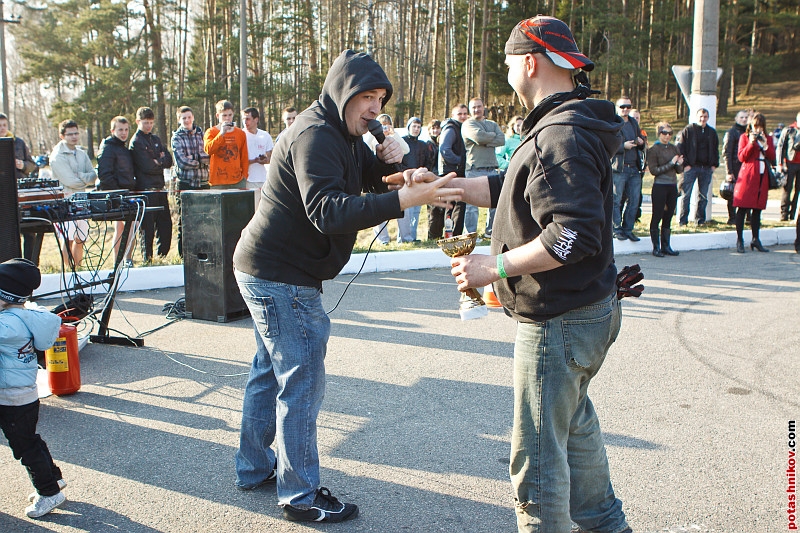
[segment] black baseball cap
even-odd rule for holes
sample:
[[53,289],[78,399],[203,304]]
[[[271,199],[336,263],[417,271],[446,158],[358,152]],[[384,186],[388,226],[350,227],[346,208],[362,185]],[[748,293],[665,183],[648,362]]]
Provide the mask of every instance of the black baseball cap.
[[505,55],[523,55],[529,53],[544,53],[559,67],[567,69],[575,69],[580,68],[586,71],[591,71],[595,64],[580,52],[571,31],[567,25],[559,19],[548,16],[539,15],[519,22],[513,29],[510,36],[505,45]]
[[37,266],[32,262],[23,258],[14,258],[0,264],[0,300],[14,304],[21,304],[25,303],[34,290],[40,286],[41,282],[41,275]]

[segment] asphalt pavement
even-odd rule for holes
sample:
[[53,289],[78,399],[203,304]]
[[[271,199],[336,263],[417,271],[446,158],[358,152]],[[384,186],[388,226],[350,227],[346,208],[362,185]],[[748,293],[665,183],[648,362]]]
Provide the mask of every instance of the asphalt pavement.
[[[344,524],[302,525],[282,520],[273,485],[243,493],[234,488],[233,456],[237,447],[243,389],[255,346],[250,319],[225,324],[183,319],[146,336],[144,349],[90,344],[80,353],[83,386],[76,395],[43,399],[39,428],[68,483],[64,507],[36,521],[23,517],[31,482],[4,442],[0,446],[0,532],[272,532],[332,531],[353,532],[516,532],[508,472],[512,401],[511,375],[515,322],[496,309],[483,319],[463,322],[457,316],[458,293],[447,269],[362,274],[352,283],[334,313],[327,360],[328,385],[318,428],[323,483],[340,499],[359,504],[360,517]],[[678,258],[655,258],[646,253],[619,257],[620,264],[640,263],[646,277],[643,297],[623,300],[623,328],[590,392],[600,417],[616,492],[636,533],[699,531],[735,533],[774,533],[788,530],[787,495],[788,423],[800,417],[797,380],[800,373],[800,329],[797,325],[800,284],[800,256],[787,244],[767,254],[726,249],[682,252]],[[183,296],[181,287],[119,294],[111,327],[131,336],[165,324],[162,306]],[[351,276],[340,276],[323,287],[326,310],[334,307]]]

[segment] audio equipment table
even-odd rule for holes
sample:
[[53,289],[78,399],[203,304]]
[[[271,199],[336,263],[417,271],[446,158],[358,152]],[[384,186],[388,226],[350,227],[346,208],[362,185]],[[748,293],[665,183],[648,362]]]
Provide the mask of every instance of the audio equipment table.
[[[105,221],[124,221],[120,242],[127,243],[130,233],[136,224],[140,223],[145,211],[159,211],[162,207],[146,208],[145,196],[125,191],[98,191],[100,192],[76,193],[67,199],[53,199],[19,202],[20,229],[39,232],[52,231],[55,224],[82,220]],[[97,335],[90,335],[89,339],[92,343],[134,346],[144,346],[144,341],[140,337],[112,336],[108,326],[119,284],[119,278],[126,252],[126,246],[120,245],[115,258],[113,271],[105,278],[89,282],[75,281],[71,287],[41,295],[38,298],[64,293],[76,293],[93,286],[108,285],[108,292],[103,309],[93,310],[91,314],[101,313],[98,323],[99,327]]]

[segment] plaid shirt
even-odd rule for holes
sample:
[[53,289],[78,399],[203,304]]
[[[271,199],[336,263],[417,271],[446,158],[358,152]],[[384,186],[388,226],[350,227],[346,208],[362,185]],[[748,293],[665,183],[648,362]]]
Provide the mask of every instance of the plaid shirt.
[[171,139],[171,144],[176,164],[173,168],[173,172],[178,180],[195,188],[208,185],[209,174],[207,158],[203,161],[200,157],[205,155],[203,148],[203,131],[196,125],[193,130],[187,130],[181,127],[174,132]]

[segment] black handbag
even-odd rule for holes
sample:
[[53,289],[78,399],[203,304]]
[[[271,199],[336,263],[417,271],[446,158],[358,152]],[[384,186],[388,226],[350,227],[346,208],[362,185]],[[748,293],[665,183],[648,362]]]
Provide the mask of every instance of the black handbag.
[[783,187],[786,183],[786,177],[783,172],[777,170],[773,168],[772,162],[767,162],[767,172],[769,179],[769,189],[774,190]]
[[735,181],[722,181],[719,189],[720,197],[727,201],[733,200],[733,196],[735,185]]

